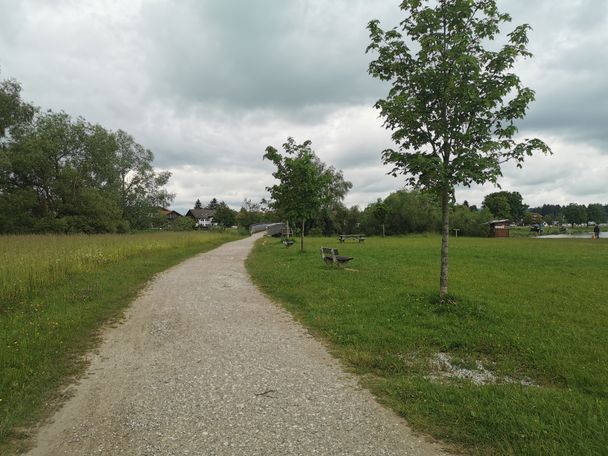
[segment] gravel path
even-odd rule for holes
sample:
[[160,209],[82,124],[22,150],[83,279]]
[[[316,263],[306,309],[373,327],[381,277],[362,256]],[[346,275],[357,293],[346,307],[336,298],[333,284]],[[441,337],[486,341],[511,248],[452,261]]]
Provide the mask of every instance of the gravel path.
[[91,364],[85,376],[73,389],[73,396],[39,432],[31,455],[330,455],[442,455],[440,448],[411,433],[404,421],[375,402],[370,393],[360,388],[352,375],[345,373],[322,345],[316,341],[284,311],[273,304],[253,287],[242,264],[257,236],[222,246],[189,260],[159,275],[129,308],[125,322],[106,331],[102,345],[91,357]]

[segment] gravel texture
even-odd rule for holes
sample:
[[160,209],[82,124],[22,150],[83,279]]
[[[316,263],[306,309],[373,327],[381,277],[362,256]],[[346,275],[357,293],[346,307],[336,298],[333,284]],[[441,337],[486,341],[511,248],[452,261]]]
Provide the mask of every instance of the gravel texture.
[[335,359],[285,312],[262,295],[250,281],[244,268],[244,260],[257,236],[220,246],[222,247],[191,259],[159,275],[130,307],[123,323],[106,331],[102,345],[91,357],[91,364],[85,376],[73,387],[72,396],[38,433],[32,455],[429,455],[444,454],[439,446],[411,433],[405,422],[392,412],[377,404],[369,392],[359,387],[355,378],[343,370]]

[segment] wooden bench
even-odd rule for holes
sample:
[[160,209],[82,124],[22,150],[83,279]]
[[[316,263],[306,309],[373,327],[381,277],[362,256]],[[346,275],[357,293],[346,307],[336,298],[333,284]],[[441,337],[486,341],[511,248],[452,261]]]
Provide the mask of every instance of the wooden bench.
[[337,249],[333,248],[329,248],[321,247],[320,251],[321,253],[321,257],[327,265],[332,265],[340,266],[348,262],[354,258],[352,257],[340,255]]
[[364,242],[366,238],[365,235],[361,234],[341,234],[343,235],[339,235],[338,239],[340,243],[344,243],[347,240],[355,240],[359,242]]

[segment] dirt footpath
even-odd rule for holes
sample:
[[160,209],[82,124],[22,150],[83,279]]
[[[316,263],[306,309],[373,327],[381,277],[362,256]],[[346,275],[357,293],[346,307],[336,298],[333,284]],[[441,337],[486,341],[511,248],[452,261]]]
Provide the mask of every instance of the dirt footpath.
[[84,378],[74,387],[73,396],[39,432],[31,455],[423,455],[441,454],[439,447],[428,443],[410,432],[405,422],[375,402],[370,393],[360,388],[352,375],[345,373],[327,351],[284,311],[270,302],[250,282],[243,263],[256,237],[227,244],[189,260],[159,275],[130,307],[125,322],[109,329]]

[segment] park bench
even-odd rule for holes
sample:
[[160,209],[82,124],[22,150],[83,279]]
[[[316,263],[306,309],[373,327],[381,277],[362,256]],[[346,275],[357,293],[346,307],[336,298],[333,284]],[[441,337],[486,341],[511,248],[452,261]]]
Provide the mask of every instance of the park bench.
[[340,243],[344,243],[347,240],[351,240],[361,242],[365,241],[366,237],[362,234],[342,234],[340,235],[339,235],[338,239]]
[[292,239],[283,239],[282,242],[285,246],[285,247],[289,247],[294,244],[295,241]]
[[337,249],[333,248],[329,248],[321,247],[320,252],[321,252],[321,256],[324,262],[328,265],[335,265],[339,267],[340,265],[344,264],[353,259],[353,257],[346,256],[340,255]]

